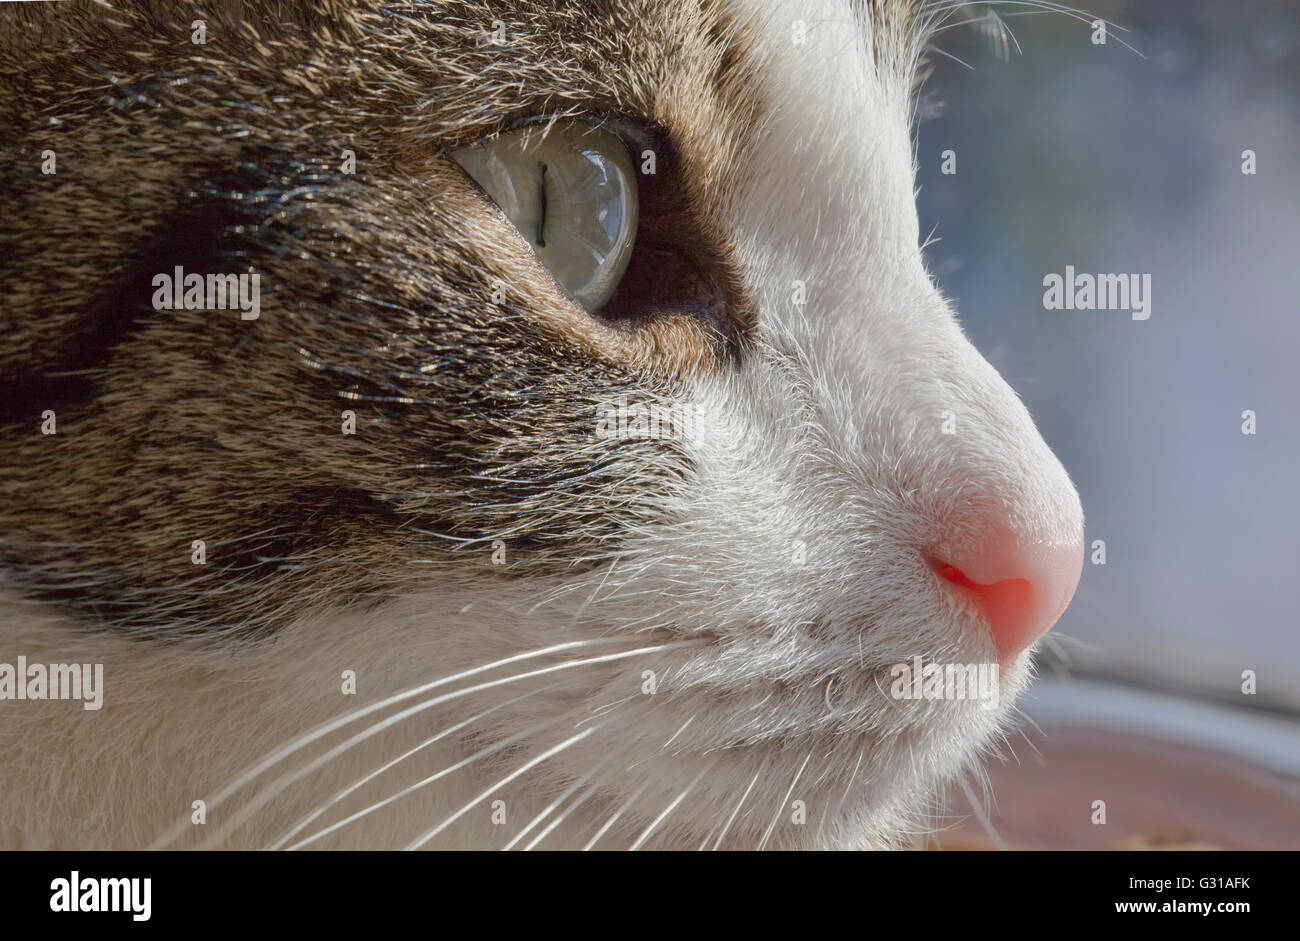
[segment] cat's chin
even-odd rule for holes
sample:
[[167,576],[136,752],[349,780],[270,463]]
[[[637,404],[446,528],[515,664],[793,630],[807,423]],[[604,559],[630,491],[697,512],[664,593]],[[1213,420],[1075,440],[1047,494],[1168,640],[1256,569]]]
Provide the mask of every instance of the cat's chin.
[[[935,801],[951,782],[974,773],[984,758],[997,751],[1016,695],[1029,680],[1029,666],[1024,660],[1012,664],[1000,677],[996,705],[973,700],[899,700],[890,716],[871,709],[852,709],[834,692],[828,707],[823,696],[784,695],[778,684],[739,684],[730,688],[680,690],[623,725],[616,719],[556,757],[553,767],[539,776],[553,793],[578,780],[601,780],[601,786],[583,814],[584,827],[573,831],[577,849],[608,820],[616,820],[599,839],[598,848],[721,849],[883,849],[907,847],[942,825],[943,808]],[[697,662],[680,673],[707,673],[708,650],[692,652]],[[552,745],[547,737],[533,751]]]

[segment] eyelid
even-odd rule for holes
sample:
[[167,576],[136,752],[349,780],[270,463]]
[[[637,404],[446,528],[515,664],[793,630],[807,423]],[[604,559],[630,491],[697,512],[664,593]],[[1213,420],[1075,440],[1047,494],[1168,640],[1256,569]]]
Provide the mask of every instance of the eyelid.
[[641,150],[650,149],[660,152],[665,132],[651,121],[615,112],[595,112],[591,113],[564,114],[558,113],[531,115],[517,120],[502,129],[499,134],[507,134],[533,125],[544,124],[548,125],[566,121],[582,121],[619,137],[634,156],[638,156]]

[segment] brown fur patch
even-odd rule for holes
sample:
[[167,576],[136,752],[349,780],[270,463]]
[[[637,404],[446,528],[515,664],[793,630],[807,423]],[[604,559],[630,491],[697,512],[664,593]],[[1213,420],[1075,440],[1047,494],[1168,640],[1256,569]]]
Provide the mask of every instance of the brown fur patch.
[[[734,80],[734,41],[720,15],[703,3],[450,2],[416,5],[361,3],[176,5],[143,2],[0,11],[0,83],[8,122],[7,164],[20,169],[1,184],[4,310],[0,373],[6,398],[0,550],[9,583],[113,624],[154,632],[264,631],[311,607],[366,602],[451,563],[464,578],[590,565],[615,549],[622,526],[653,511],[654,487],[673,488],[688,469],[671,441],[594,439],[595,409],[620,397],[672,397],[692,373],[726,367],[753,321],[716,226],[717,181],[759,103]],[[444,156],[447,150],[537,114],[596,117],[618,114],[665,129],[672,140],[681,190],[677,211],[728,297],[722,325],[667,308],[631,326],[589,317],[561,293],[518,235]],[[263,290],[261,319],[244,323],[236,311],[153,310],[151,277],[180,265],[194,273],[258,272]],[[494,19],[504,19],[513,42],[493,47],[485,38]],[[42,410],[57,411],[58,435],[39,434]],[[192,20],[207,20],[208,44],[190,43]],[[496,538],[508,547],[505,569],[488,562]],[[40,174],[42,150],[57,152],[58,173]],[[357,435],[340,434],[342,410],[356,412]],[[207,565],[191,565],[191,542],[206,541]],[[339,172],[343,149],[356,151],[356,175]],[[490,299],[496,281],[509,286],[503,303]]]

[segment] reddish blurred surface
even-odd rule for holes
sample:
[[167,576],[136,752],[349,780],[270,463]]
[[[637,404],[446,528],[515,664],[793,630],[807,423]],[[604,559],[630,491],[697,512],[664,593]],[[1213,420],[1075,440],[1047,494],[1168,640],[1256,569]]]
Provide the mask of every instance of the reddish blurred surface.
[[[1235,757],[1105,729],[1058,728],[1047,734],[1028,732],[1038,754],[1022,738],[1014,745],[1020,761],[987,766],[991,787],[990,822],[1007,849],[1300,849],[1300,782],[1248,766]],[[938,824],[946,829],[930,838],[928,848],[955,850],[996,848],[959,787],[950,793],[948,817]],[[1094,801],[1105,800],[1106,824],[1092,824]],[[970,776],[972,790],[978,800],[984,800],[979,784]]]

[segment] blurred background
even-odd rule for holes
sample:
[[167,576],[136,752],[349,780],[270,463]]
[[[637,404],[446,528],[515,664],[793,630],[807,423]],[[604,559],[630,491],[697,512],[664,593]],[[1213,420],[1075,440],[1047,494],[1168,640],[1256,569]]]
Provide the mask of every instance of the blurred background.
[[[1030,721],[1013,761],[991,768],[993,802],[973,782],[952,799],[953,831],[943,845],[1096,846],[1186,845],[1300,848],[1300,370],[1300,3],[1295,0],[1096,0],[1082,19],[1014,3],[966,6],[936,38],[935,69],[923,92],[917,154],[921,229],[934,237],[926,260],[978,348],[1016,389],[1079,488],[1087,520],[1086,544],[1105,541],[1105,565],[1087,561],[1078,593],[1039,660],[1043,679],[1021,704]],[[1135,322],[1127,311],[1043,309],[1043,277],[1069,265],[1078,272],[1151,274],[1150,319]],[[1092,823],[1091,803],[1109,795],[1117,801],[1106,827]],[[1105,45],[1092,43],[1094,17],[1111,22]],[[1256,435],[1242,434],[1242,412],[1256,412]],[[1254,150],[1257,173],[1242,174],[1244,150]],[[956,154],[956,174],[941,172],[946,150]],[[1243,692],[1244,671],[1254,671],[1255,693]]]

